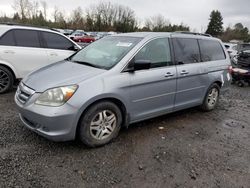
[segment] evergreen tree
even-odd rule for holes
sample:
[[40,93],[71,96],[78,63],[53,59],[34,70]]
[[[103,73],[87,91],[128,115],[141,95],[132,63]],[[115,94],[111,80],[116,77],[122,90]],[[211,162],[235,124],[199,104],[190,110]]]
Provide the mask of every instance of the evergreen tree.
[[17,22],[20,21],[20,17],[18,13],[19,12],[16,12],[13,17],[13,21]]
[[221,13],[217,10],[213,10],[210,15],[210,19],[209,19],[210,21],[208,25],[208,27],[206,33],[216,37],[222,34],[223,32],[223,19]]

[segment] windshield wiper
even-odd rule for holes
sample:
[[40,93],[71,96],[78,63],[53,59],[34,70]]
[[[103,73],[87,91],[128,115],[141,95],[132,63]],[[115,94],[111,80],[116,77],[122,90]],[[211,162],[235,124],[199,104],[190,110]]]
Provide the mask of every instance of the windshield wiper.
[[72,62],[85,65],[90,66],[96,68],[100,68],[102,69],[105,68],[94,64],[88,63],[90,62],[85,62],[72,60],[70,61]]

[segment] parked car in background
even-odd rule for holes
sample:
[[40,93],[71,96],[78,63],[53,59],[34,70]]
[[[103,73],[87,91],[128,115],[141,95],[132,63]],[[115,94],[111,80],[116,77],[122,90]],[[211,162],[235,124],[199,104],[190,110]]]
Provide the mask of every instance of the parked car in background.
[[87,34],[80,36],[73,37],[75,38],[73,39],[75,42],[86,43],[91,43],[95,41],[96,40],[95,37]]
[[247,50],[250,50],[250,44],[248,43],[241,43],[237,45],[237,51],[239,52]]
[[73,31],[70,35],[67,36],[72,40],[74,40],[75,37],[78,37],[86,35],[86,31],[85,33],[84,30],[77,30]]
[[220,93],[226,91],[230,83],[231,77],[229,73],[230,61],[228,54],[226,53],[220,40],[212,37],[175,33],[142,33],[119,34],[105,37],[89,45],[66,60],[43,68],[32,73],[23,79],[17,90],[15,99],[22,121],[26,127],[47,138],[56,141],[62,141],[73,140],[77,136],[87,145],[91,147],[100,146],[108,143],[117,136],[121,127],[140,121],[187,108],[198,106],[205,111],[213,110],[218,102]]
[[223,43],[225,47],[231,58],[235,56],[236,54],[237,56],[237,44],[233,43]]
[[68,29],[64,29],[64,33],[63,34],[67,36],[73,33],[74,30]]
[[51,30],[64,34],[64,30],[62,29],[55,28],[51,28]]
[[1,24],[0,27],[0,93],[4,93],[11,89],[15,81],[19,80],[31,72],[37,69],[42,67],[64,59],[70,56],[80,49],[82,48],[73,41],[68,38],[62,34],[48,29],[37,28],[33,27],[29,27],[17,25],[9,25]]
[[228,43],[224,43],[224,45],[228,52],[230,56],[232,64],[235,68],[236,65],[237,67],[238,57],[241,52],[250,50],[250,44],[248,43],[242,43],[236,44]]
[[67,36],[73,33],[74,30],[68,29],[63,29],[54,28],[50,29],[53,30],[63,34]]

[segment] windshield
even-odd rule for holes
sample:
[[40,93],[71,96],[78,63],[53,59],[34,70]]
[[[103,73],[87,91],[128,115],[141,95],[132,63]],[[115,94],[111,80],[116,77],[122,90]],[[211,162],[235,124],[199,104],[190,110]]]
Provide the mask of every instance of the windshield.
[[91,66],[105,69],[109,69],[116,65],[141,39],[142,38],[134,37],[112,36],[114,37],[106,37],[95,42],[80,51],[73,56],[71,57],[70,61],[80,63]]

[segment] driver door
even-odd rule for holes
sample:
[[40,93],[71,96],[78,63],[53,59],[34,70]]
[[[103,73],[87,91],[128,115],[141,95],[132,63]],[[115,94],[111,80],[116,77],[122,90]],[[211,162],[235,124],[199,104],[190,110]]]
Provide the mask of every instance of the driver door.
[[170,47],[168,38],[159,38],[151,41],[146,44],[134,57],[133,61],[140,60],[146,60],[151,62],[151,67],[146,70],[140,70],[129,73],[131,81],[130,90],[130,104],[131,108],[130,113],[132,122],[156,116],[168,112],[172,111],[174,106],[174,101],[176,89],[176,69],[171,58]]

